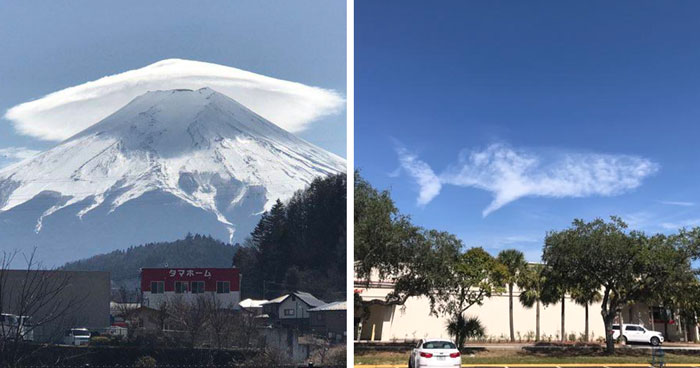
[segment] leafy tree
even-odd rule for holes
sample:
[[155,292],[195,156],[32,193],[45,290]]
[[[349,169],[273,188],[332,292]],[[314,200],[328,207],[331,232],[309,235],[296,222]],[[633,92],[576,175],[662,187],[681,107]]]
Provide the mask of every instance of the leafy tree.
[[368,285],[373,276],[383,281],[390,277],[395,283],[394,291],[389,294],[385,300],[363,300],[359,294],[355,293],[355,326],[358,331],[363,322],[369,318],[369,305],[402,305],[410,296],[425,295],[430,292],[432,286],[431,275],[438,266],[430,266],[430,264],[440,265],[440,259],[435,254],[422,229],[412,225],[409,218],[399,213],[388,191],[378,191],[355,171],[354,182],[354,246],[355,274]]
[[609,353],[614,352],[614,342],[612,336],[612,326],[615,315],[622,306],[660,293],[668,282],[677,276],[679,271],[688,268],[692,258],[697,257],[700,235],[700,228],[689,231],[682,230],[677,234],[668,236],[662,235],[647,236],[637,231],[626,232],[627,226],[620,218],[612,216],[609,223],[599,218],[587,223],[580,219],[574,220],[571,228],[561,231],[548,233],[543,252],[543,259],[548,267],[565,279],[570,286],[597,285],[602,291],[601,313],[606,333],[606,348]]
[[456,315],[451,317],[447,324],[447,331],[450,336],[454,337],[456,346],[460,348],[464,346],[464,343],[467,339],[483,337],[485,334],[485,329],[478,318],[478,317],[466,317],[463,315]]
[[513,289],[522,273],[527,266],[523,253],[514,249],[508,249],[500,252],[497,257],[497,261],[504,266],[504,270],[505,270],[503,282],[508,286],[509,300],[509,316],[510,338],[511,342],[515,341],[513,310]]
[[[681,331],[682,326],[686,326],[689,324],[695,325],[695,314],[698,303],[700,304],[699,293],[700,284],[693,269],[688,264],[676,271],[655,294],[647,295],[640,301],[648,305],[652,305],[661,306],[664,311],[679,311],[675,319],[678,323],[676,325],[687,341],[687,327],[685,332]],[[670,314],[663,318],[664,326],[664,334],[668,336],[669,319],[671,316]]]
[[411,224],[409,217],[399,213],[388,191],[378,191],[355,171],[354,182],[354,250],[355,272],[359,279],[369,281],[374,271],[381,280],[389,276],[398,274],[413,255],[413,249],[408,245],[420,241],[419,229]]
[[[700,282],[695,275],[691,280],[683,284],[683,289],[678,291],[681,297],[678,301],[677,307],[680,311],[680,315],[684,322],[685,327],[684,332],[686,341],[689,341],[688,336],[689,330],[691,330],[698,325],[698,315],[700,315]],[[695,341],[698,342],[698,335],[695,336]]]
[[520,288],[521,292],[519,296],[519,300],[522,305],[528,308],[536,307],[536,323],[535,340],[540,341],[540,306],[543,300],[543,294],[546,281],[544,270],[544,266],[540,264],[533,264],[526,268],[522,273],[518,281],[518,287]]
[[[463,315],[472,305],[481,305],[484,299],[490,297],[494,293],[501,291],[500,283],[506,271],[493,257],[480,247],[470,249],[456,257],[453,261],[443,266],[442,271],[438,272],[433,290],[428,296],[431,304],[431,313],[450,316],[454,318]],[[457,242],[461,247],[461,242],[455,238]]]
[[451,288],[455,286],[454,270],[459,259],[462,245],[461,241],[451,234],[434,230],[424,231],[415,227],[413,235],[404,243],[405,251],[404,260],[401,264],[398,272],[394,277],[395,288],[387,297],[387,303],[402,305],[410,296],[425,296],[429,298],[431,305],[431,313],[436,313],[436,305],[441,299],[437,296],[445,293],[446,288]]

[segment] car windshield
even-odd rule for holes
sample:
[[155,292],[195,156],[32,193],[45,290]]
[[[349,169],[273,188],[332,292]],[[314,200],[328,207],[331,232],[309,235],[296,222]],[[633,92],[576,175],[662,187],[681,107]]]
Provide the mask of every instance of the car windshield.
[[76,336],[85,337],[89,336],[89,331],[81,330],[73,330],[73,335]]
[[423,344],[422,348],[425,349],[456,349],[456,345],[454,343],[447,341],[428,341]]
[[619,325],[613,325],[612,328],[614,330],[618,330],[620,329]]

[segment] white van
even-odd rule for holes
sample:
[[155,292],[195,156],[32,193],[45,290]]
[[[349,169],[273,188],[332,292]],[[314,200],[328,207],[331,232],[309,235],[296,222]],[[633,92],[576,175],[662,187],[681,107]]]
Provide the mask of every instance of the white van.
[[78,346],[82,345],[86,345],[89,343],[91,335],[90,331],[86,328],[73,328],[65,331],[63,340],[64,344]]

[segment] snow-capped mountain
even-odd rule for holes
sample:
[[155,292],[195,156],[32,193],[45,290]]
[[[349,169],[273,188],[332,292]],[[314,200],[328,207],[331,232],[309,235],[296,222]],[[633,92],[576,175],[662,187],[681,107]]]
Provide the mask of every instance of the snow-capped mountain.
[[303,140],[267,121],[239,103],[209,88],[198,90],[174,90],[149,92],[136,98],[118,111],[53,148],[32,158],[0,170],[0,247],[6,249],[38,247],[39,257],[47,263],[54,264],[144,242],[175,239],[188,232],[206,233],[230,241],[240,241],[250,233],[262,212],[269,209],[277,199],[286,200],[296,191],[305,187],[315,178],[345,171],[345,160]]

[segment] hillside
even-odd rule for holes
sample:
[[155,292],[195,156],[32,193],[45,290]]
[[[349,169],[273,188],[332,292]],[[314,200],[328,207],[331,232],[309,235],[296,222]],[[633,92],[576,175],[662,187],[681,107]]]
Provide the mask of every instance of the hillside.
[[123,287],[130,291],[138,287],[140,274],[138,273],[141,267],[231,267],[233,257],[238,247],[221,242],[209,236],[195,235],[189,234],[182,239],[170,242],[160,242],[130,247],[125,250],[118,250],[108,253],[65,264],[62,268],[66,270],[101,271],[110,271],[113,288]]

